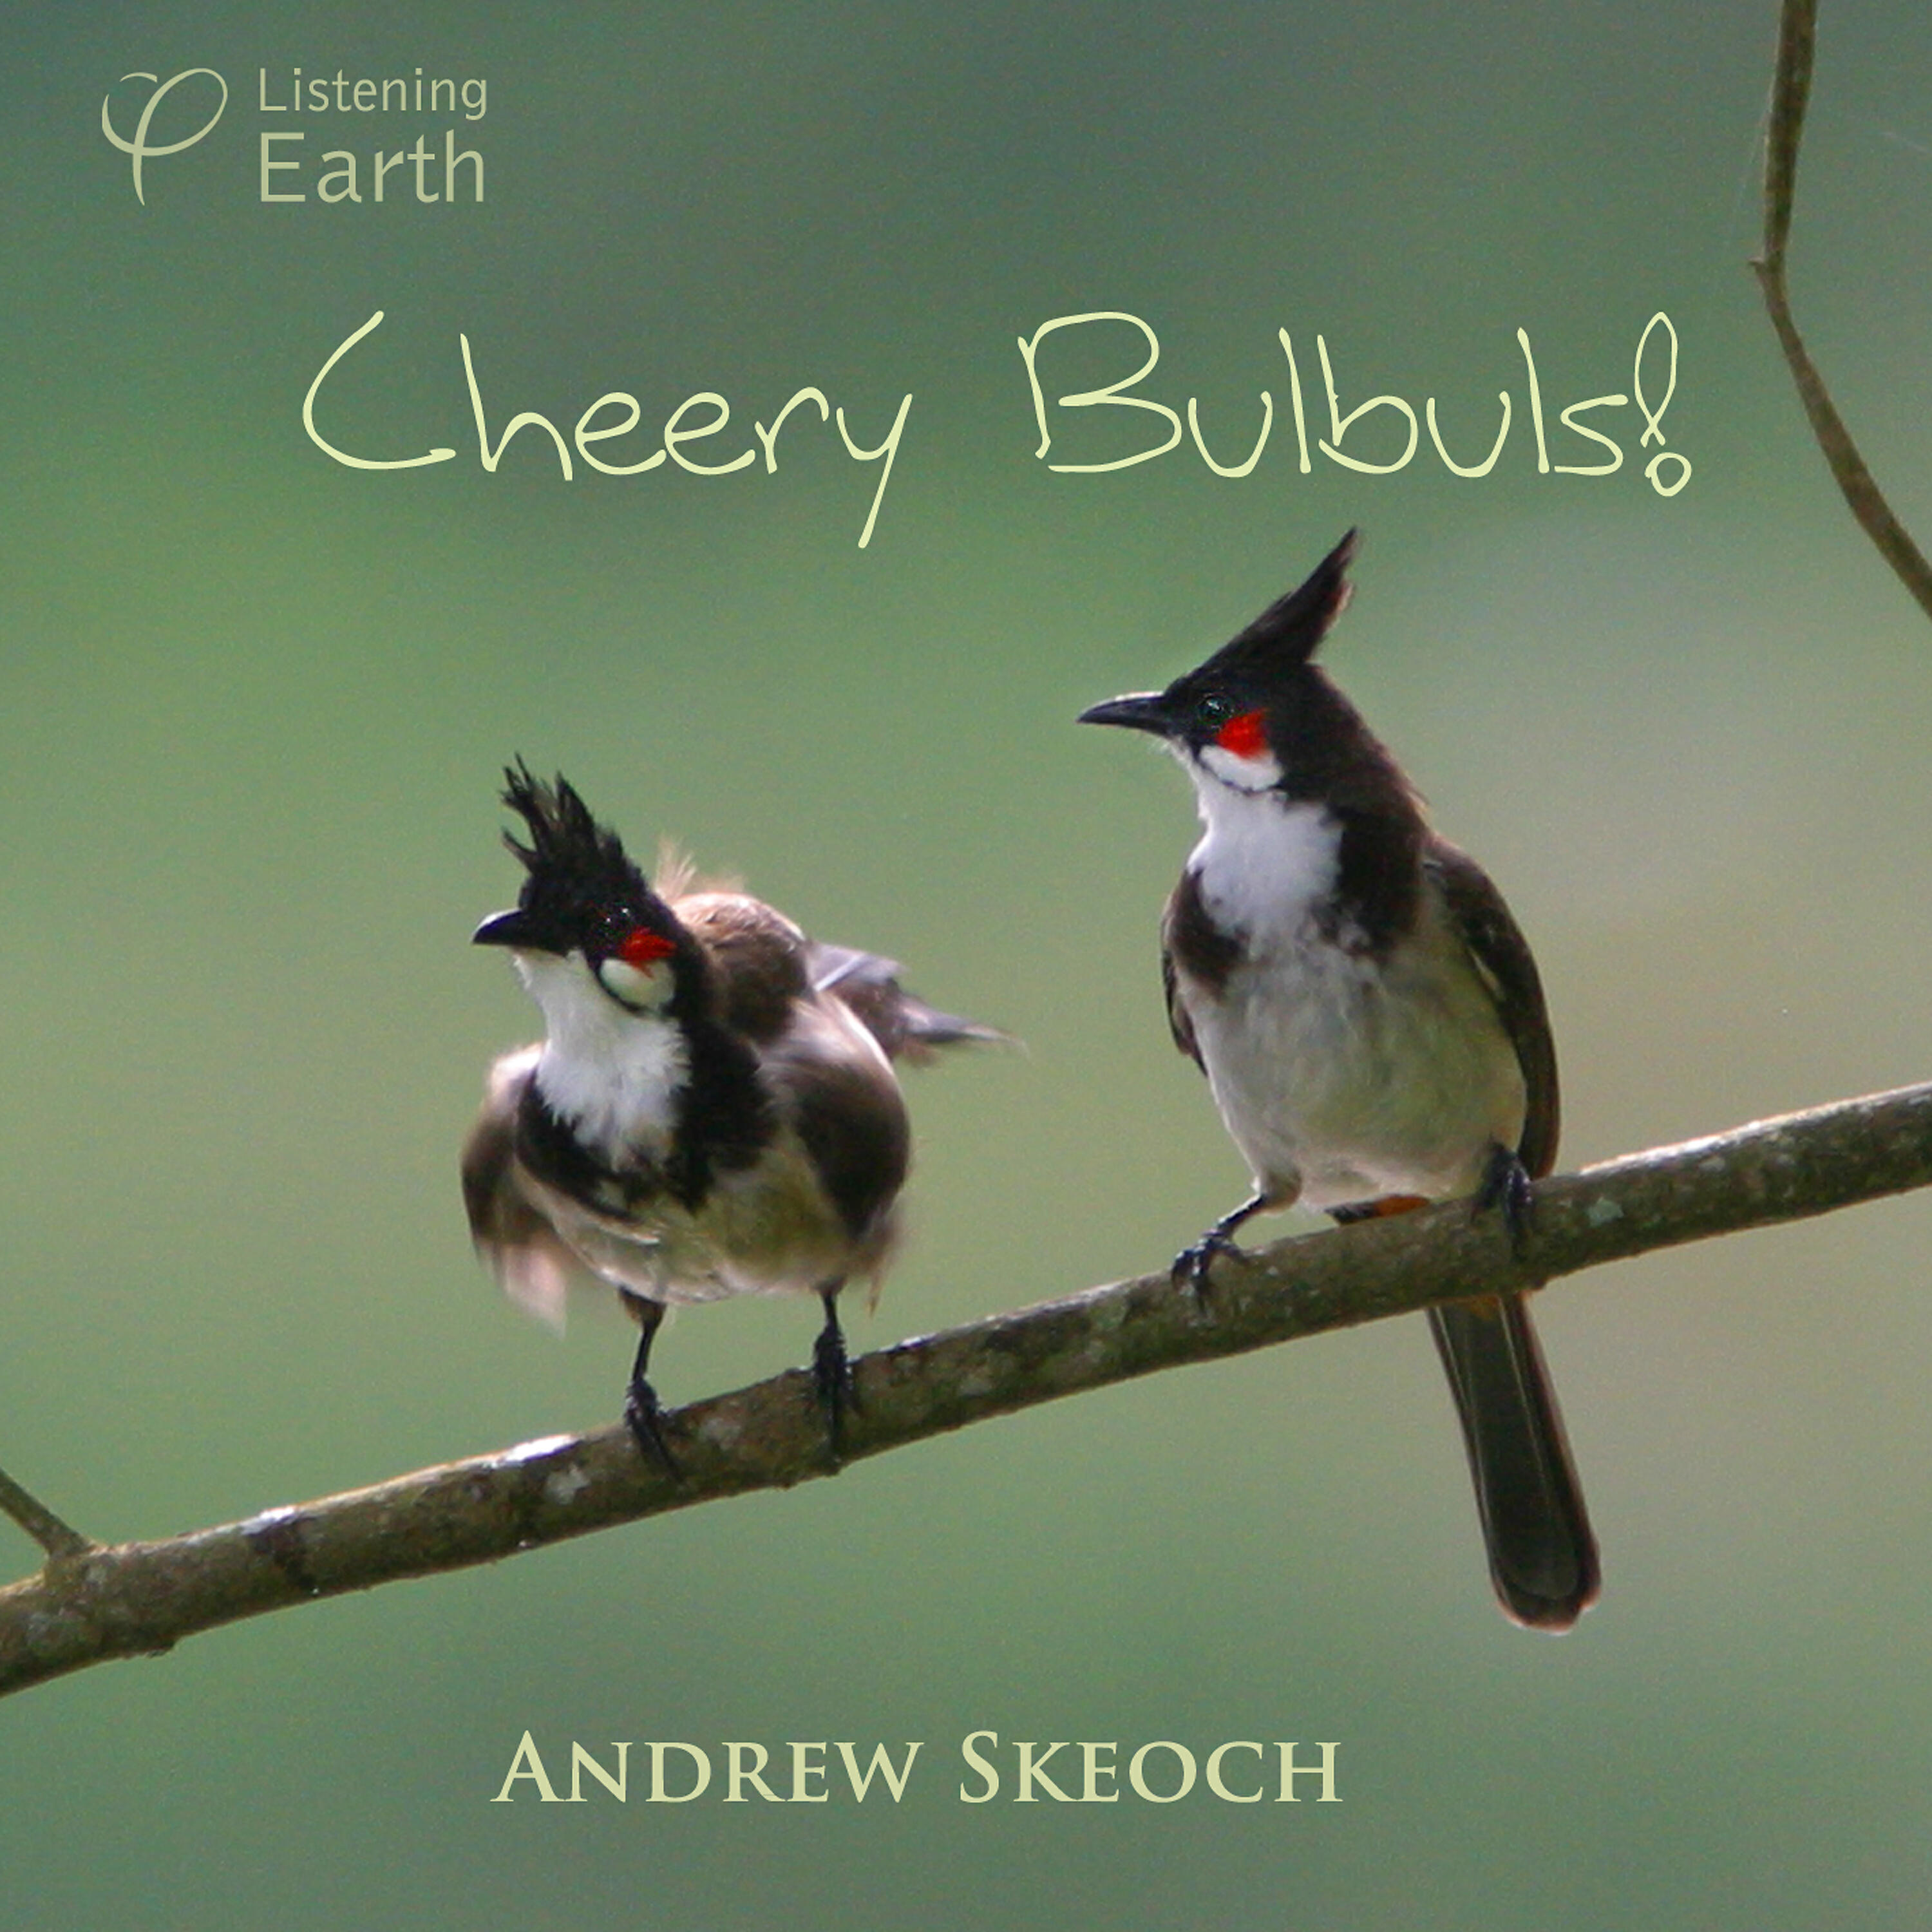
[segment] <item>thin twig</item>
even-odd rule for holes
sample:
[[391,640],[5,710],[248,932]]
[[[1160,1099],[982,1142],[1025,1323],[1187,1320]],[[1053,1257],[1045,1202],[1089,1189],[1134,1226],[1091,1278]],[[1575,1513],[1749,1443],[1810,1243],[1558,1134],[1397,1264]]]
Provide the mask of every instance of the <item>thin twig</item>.
[[1796,328],[1790,305],[1786,276],[1786,256],[1795,200],[1798,155],[1814,60],[1816,0],[1784,0],[1766,144],[1763,252],[1753,263],[1771,319],[1811,427],[1833,475],[1857,520],[1928,615],[1932,616],[1932,567],[1892,512],[1858,450]]
[[73,1528],[0,1469],[0,1513],[5,1514],[56,1560],[75,1557],[96,1547],[91,1540]]
[[[1795,1220],[1932,1183],[1932,1083],[1765,1122],[1539,1183],[1528,1237],[1514,1251],[1499,1217],[1461,1203],[1284,1241],[1216,1267],[1209,1307],[1174,1289],[1165,1271],[891,1347],[855,1364],[861,1406],[849,1420],[848,1459],[865,1459],[994,1416],[1183,1364],[1216,1358],[1458,1298],[1517,1288],[1688,1240]],[[183,1636],[284,1606],[505,1557],[623,1522],[830,1474],[809,1377],[795,1370],[666,1418],[681,1469],[674,1481],[643,1459],[621,1424],[581,1437],[556,1437],[170,1540],[93,1549],[0,1592],[0,1694],[114,1658],[164,1651]]]

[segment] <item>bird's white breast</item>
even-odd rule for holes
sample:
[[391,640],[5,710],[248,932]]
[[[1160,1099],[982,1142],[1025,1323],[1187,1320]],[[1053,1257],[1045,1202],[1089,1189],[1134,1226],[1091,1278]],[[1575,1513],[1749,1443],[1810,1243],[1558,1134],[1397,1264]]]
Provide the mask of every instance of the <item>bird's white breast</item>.
[[1333,892],[1339,862],[1340,828],[1323,807],[1202,786],[1205,834],[1189,862],[1214,925],[1241,941],[1241,955],[1218,989],[1195,980],[1181,968],[1178,985],[1223,1122],[1274,1204],[1332,1207],[1396,1193],[1444,1197],[1473,1191],[1494,1144],[1514,1144],[1522,1126],[1526,1095],[1521,1070],[1490,994],[1437,892],[1426,886],[1417,929],[1379,956],[1358,944],[1340,944],[1318,916]]

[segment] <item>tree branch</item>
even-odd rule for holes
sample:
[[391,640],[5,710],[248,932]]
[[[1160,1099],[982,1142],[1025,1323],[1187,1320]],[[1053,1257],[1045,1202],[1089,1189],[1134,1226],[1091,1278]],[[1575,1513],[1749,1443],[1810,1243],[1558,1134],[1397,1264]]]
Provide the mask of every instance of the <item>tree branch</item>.
[[1810,88],[1814,51],[1816,0],[1784,0],[1772,91],[1766,156],[1763,253],[1753,262],[1771,319],[1816,439],[1853,514],[1920,606],[1932,616],[1932,568],[1892,511],[1857,449],[1796,328],[1790,304],[1786,277],[1786,254],[1795,200],[1798,154]]
[[[862,1408],[850,1420],[848,1456],[860,1460],[994,1416],[1189,1362],[1214,1359],[1463,1297],[1518,1288],[1672,1245],[1812,1216],[1932,1183],[1932,1082],[1762,1122],[1538,1183],[1532,1226],[1515,1252],[1499,1218],[1460,1203],[1288,1240],[1216,1266],[1211,1304],[1203,1311],[1161,1272],[896,1346],[854,1364]],[[751,1388],[692,1405],[665,1418],[682,1468],[674,1482],[643,1460],[621,1424],[580,1437],[556,1436],[165,1540],[95,1546],[70,1532],[41,1571],[0,1592],[0,1695],[113,1658],[163,1652],[184,1636],[290,1604],[494,1560],[619,1523],[831,1473],[809,1376],[793,1370]]]

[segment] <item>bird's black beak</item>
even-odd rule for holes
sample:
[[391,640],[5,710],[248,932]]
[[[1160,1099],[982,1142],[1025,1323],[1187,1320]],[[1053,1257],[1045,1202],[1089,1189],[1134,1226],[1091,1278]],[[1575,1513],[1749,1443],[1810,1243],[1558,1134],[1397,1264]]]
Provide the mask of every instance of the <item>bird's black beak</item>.
[[527,915],[522,908],[514,908],[490,916],[481,923],[472,934],[472,944],[517,947],[536,945]]
[[1084,711],[1076,722],[1118,726],[1146,731],[1163,737],[1173,735],[1176,724],[1164,692],[1130,694],[1106,700]]

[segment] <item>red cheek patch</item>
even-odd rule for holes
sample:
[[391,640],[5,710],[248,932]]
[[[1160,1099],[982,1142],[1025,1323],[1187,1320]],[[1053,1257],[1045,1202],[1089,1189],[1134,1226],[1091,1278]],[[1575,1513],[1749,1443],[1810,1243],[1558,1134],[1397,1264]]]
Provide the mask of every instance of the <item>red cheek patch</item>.
[[1217,734],[1214,742],[1234,755],[1244,759],[1256,758],[1269,751],[1264,711],[1258,708],[1240,714],[1228,720]]
[[640,970],[646,970],[653,963],[670,955],[675,950],[673,940],[641,927],[633,928],[619,947],[617,956],[626,964]]

